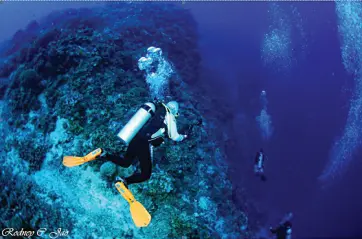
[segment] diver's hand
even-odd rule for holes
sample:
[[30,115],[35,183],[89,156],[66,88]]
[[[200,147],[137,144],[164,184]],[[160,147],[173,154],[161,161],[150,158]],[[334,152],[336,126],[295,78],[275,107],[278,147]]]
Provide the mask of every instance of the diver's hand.
[[269,229],[272,234],[275,234],[276,233],[276,229],[275,229],[271,226],[270,225]]
[[182,137],[181,141],[185,141],[183,140],[187,139],[188,136],[186,135],[182,135]]

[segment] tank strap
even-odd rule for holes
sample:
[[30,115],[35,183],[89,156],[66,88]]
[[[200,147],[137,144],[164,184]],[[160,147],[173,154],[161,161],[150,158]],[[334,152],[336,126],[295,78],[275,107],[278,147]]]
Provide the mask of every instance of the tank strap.
[[166,128],[161,128],[153,134],[151,135],[151,139],[149,141],[156,139],[163,136],[166,130],[164,129]]
[[171,113],[171,112],[168,106],[163,103],[160,103],[165,107],[166,111],[166,112]]
[[150,113],[152,117],[155,115],[155,114],[150,106],[149,106],[145,104],[140,107],[144,109],[149,113]]
[[[167,113],[171,115],[172,115],[170,110],[168,106],[163,103],[162,104],[165,108]],[[169,121],[166,122],[167,126],[166,129],[167,127],[167,133],[169,138],[171,138],[170,131],[169,132],[168,128],[171,123],[172,122],[167,122]],[[171,120],[169,116],[168,118],[170,120]]]

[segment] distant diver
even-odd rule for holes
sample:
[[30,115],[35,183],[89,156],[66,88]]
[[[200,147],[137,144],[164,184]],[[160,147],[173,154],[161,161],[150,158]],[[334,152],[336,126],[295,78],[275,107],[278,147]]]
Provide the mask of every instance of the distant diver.
[[266,178],[264,172],[264,163],[267,158],[267,157],[264,152],[261,148],[259,152],[257,152],[254,163],[254,172],[256,176],[260,177],[262,181],[266,181]]
[[285,216],[276,228],[274,228],[270,227],[270,231],[273,235],[274,233],[274,238],[279,239],[291,239],[292,231],[292,225],[291,220],[293,216],[292,212],[285,215]]

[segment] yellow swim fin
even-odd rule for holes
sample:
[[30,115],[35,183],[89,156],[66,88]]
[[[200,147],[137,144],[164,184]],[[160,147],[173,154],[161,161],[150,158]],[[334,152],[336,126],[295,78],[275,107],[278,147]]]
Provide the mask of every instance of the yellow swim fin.
[[135,225],[138,227],[146,227],[150,224],[151,218],[151,216],[144,206],[134,198],[133,194],[126,187],[122,182],[117,182],[115,185],[120,194],[127,200],[130,206],[130,212]]
[[81,165],[85,163],[96,159],[102,153],[102,149],[100,148],[99,148],[95,150],[83,157],[71,156],[64,156],[63,159],[63,165],[67,167],[72,167]]

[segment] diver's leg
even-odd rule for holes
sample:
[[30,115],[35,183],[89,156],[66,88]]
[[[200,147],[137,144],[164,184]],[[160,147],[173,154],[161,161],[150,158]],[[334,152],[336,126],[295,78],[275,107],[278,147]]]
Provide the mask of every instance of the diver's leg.
[[141,144],[140,144],[138,156],[140,163],[141,173],[135,173],[129,177],[125,179],[128,185],[135,183],[139,183],[143,182],[147,180],[151,177],[152,169],[152,163],[151,159],[150,148],[147,140]]
[[134,158],[128,157],[123,157],[119,155],[113,154],[115,155],[111,155],[107,154],[106,157],[107,160],[113,162],[113,163],[122,167],[127,168],[132,164]]
[[254,165],[254,172],[257,177],[259,174],[259,167],[256,165]]
[[138,149],[138,145],[139,143],[137,139],[131,141],[124,156],[124,157],[115,154],[111,155],[106,155],[107,160],[108,160],[122,167],[127,168],[131,165],[137,154]]
[[266,177],[264,173],[264,168],[260,168],[260,177],[262,181],[266,181]]

